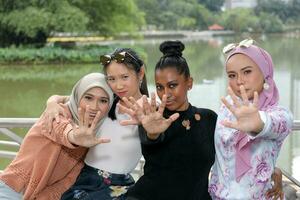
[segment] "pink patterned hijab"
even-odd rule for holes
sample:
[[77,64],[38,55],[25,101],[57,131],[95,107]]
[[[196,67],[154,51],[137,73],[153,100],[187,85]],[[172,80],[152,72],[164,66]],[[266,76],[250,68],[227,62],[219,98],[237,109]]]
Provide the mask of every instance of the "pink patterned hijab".
[[[263,74],[265,82],[268,84],[268,88],[264,88],[262,92],[259,95],[259,110],[263,111],[270,107],[277,105],[279,100],[279,95],[278,90],[275,83],[273,79],[273,64],[272,59],[268,52],[261,48],[253,44],[248,47],[238,45],[231,51],[227,57],[225,64],[226,64],[230,58],[236,54],[243,54],[247,56],[257,64]],[[240,131],[238,131],[238,136],[236,144],[236,161],[235,165],[236,169],[236,180],[239,182],[243,175],[248,172],[251,168],[250,159],[251,161],[250,149],[252,140],[248,140],[247,134]]]

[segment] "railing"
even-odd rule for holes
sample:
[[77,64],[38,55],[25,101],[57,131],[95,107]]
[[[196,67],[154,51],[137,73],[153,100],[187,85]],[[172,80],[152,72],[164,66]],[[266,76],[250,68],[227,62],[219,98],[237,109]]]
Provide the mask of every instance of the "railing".
[[[13,141],[0,140],[0,145],[19,147],[22,142],[23,138],[19,136],[15,133],[8,129],[17,128],[29,128],[39,119],[37,118],[0,118],[0,132],[10,138]],[[0,157],[11,158],[11,159],[15,157],[17,152],[11,151],[0,150]],[[139,178],[143,173],[143,169],[144,161],[142,158],[139,164],[134,171],[133,174],[136,174]],[[292,182],[297,186],[300,187],[300,183],[286,172],[282,170],[285,177]],[[295,131],[299,131],[300,129],[300,120],[294,120],[292,130]]]

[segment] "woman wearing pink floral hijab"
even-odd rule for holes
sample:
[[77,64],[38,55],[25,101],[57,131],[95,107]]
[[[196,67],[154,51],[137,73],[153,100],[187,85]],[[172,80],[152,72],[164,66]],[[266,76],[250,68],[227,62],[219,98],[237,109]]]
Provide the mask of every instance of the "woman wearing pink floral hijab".
[[223,103],[220,109],[216,126],[215,139],[216,156],[211,175],[209,186],[209,192],[213,199],[268,199],[266,193],[272,186],[271,176],[274,171],[277,158],[283,141],[291,131],[292,123],[292,115],[288,109],[278,105],[279,95],[276,85],[273,79],[273,64],[271,56],[263,49],[253,44],[253,40],[245,40],[237,44],[231,44],[226,46],[224,50],[228,55],[226,61],[226,72],[228,76],[228,90],[229,96],[221,99]]

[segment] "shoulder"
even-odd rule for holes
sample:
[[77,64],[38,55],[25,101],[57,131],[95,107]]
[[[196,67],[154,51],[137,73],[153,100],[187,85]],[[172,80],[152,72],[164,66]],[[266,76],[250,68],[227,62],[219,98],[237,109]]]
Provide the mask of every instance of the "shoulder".
[[194,107],[195,112],[200,114],[201,115],[211,119],[217,119],[217,115],[216,112],[215,112],[212,110],[205,108],[200,108]]

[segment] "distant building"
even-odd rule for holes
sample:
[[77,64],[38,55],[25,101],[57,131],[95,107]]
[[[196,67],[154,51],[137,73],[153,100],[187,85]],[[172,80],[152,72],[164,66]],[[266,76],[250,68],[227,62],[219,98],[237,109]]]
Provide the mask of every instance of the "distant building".
[[208,29],[213,31],[217,31],[224,30],[224,27],[218,24],[214,24],[210,26],[209,25]]
[[254,8],[257,4],[257,0],[225,0],[224,7],[225,10],[229,9],[240,8]]
[[[225,0],[223,9],[225,10],[229,9],[240,8],[254,8],[257,4],[257,0]],[[286,3],[290,2],[292,0],[280,0]]]

